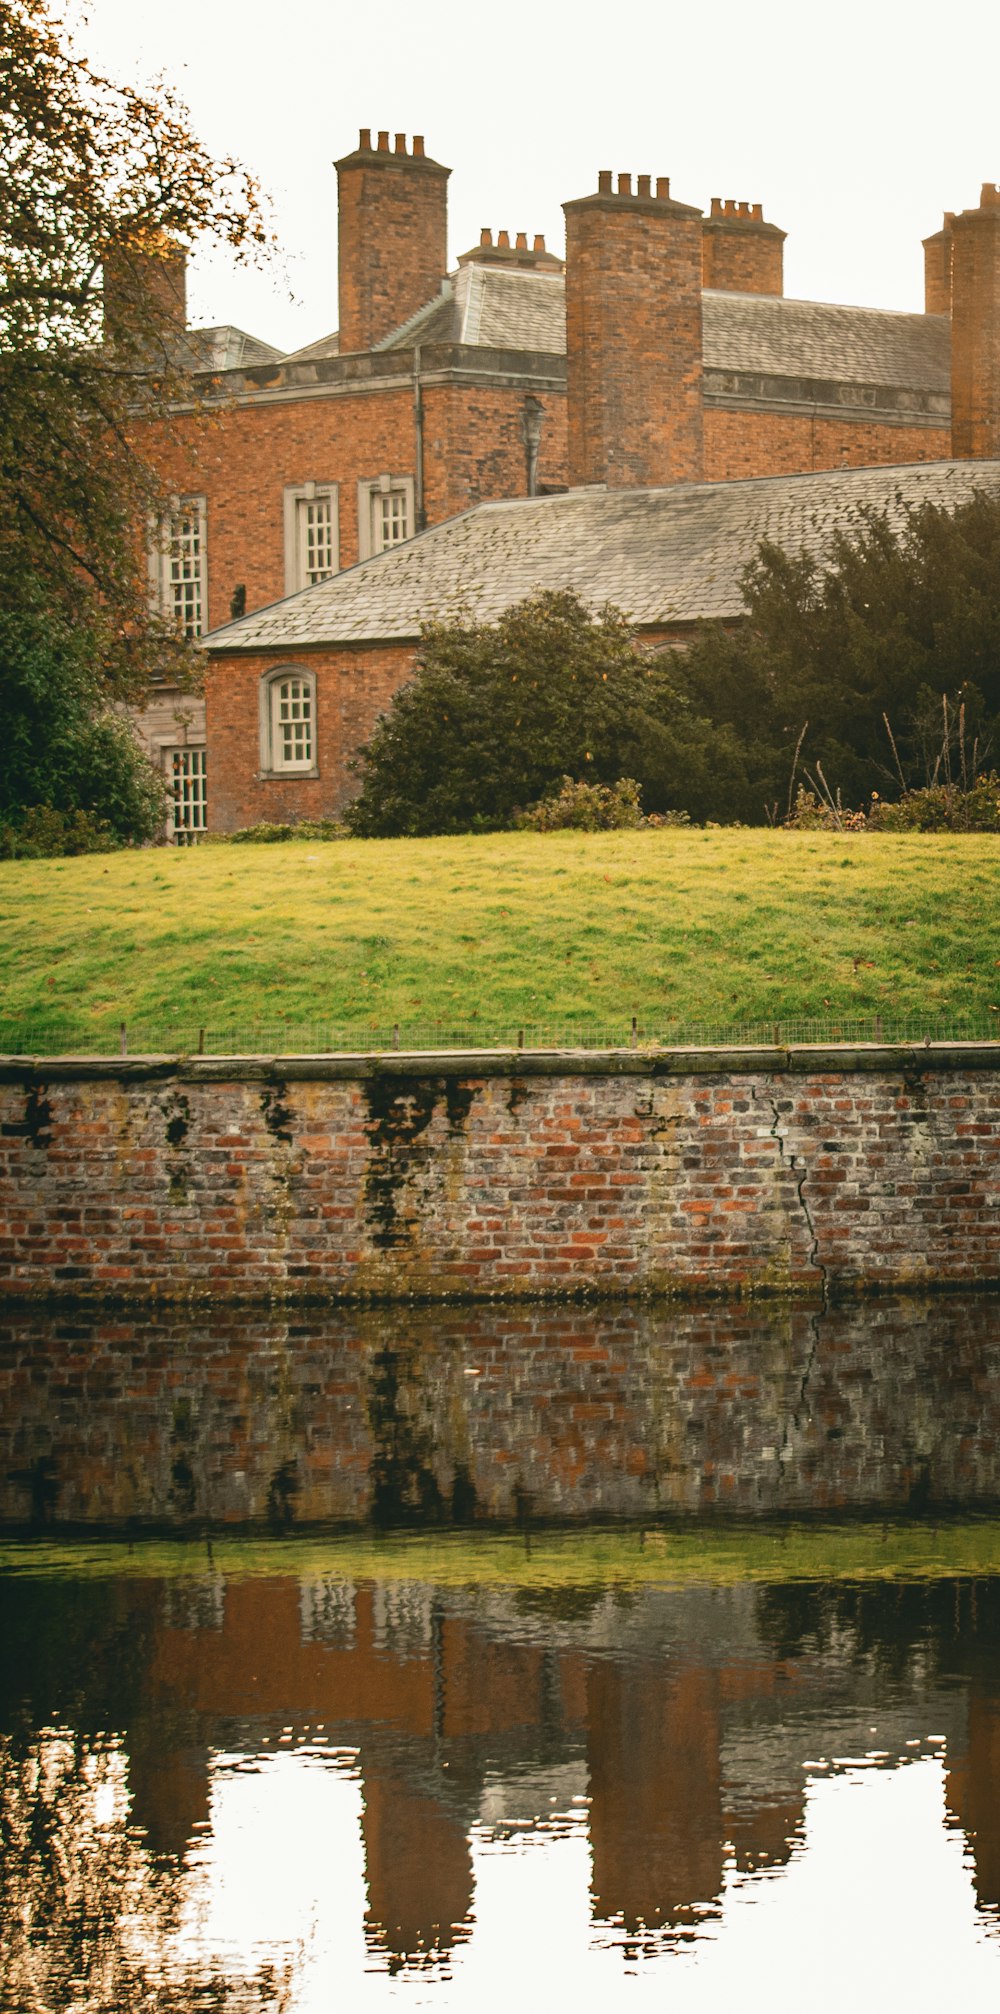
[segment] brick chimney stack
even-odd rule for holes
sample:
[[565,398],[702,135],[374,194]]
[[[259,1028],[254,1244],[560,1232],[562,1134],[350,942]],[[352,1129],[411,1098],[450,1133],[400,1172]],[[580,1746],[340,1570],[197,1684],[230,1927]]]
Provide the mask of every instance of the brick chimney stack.
[[951,315],[951,295],[954,215],[946,212],[942,229],[923,241],[925,260],[925,313]]
[[706,288],[741,293],[781,296],[783,292],[783,245],[787,234],[763,218],[761,204],[712,197],[709,217],[703,221],[703,284]]
[[596,194],[565,204],[568,428],[568,472],[571,485],[605,482],[616,489],[700,479],[703,469],[702,358],[702,212],[671,199],[668,180],[622,175],[613,189],[611,173],[601,171]]
[[423,137],[415,136],[408,152],[405,134],[395,134],[392,148],[388,132],[379,132],[374,147],[370,130],[363,129],[357,150],[336,162],[339,202],[339,329],[341,354],[369,350],[437,295],[447,270],[447,183],[450,171],[425,155]]
[[1000,457],[1000,188],[987,183],[982,190],[979,208],[956,214],[952,221],[952,453],[957,458]]
[[117,331],[130,339],[151,334],[182,334],[187,328],[186,251],[173,241],[165,241],[156,253],[121,248],[109,251],[103,262],[103,314],[106,339],[114,340]]

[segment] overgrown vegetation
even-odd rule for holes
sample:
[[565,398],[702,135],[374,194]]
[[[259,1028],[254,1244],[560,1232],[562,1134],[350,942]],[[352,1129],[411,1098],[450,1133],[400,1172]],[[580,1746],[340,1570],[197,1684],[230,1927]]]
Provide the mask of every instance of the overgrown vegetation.
[[119,1021],[154,1031],[162,1046],[197,1046],[199,1030],[251,1034],[259,1028],[401,1030],[401,1041],[438,1039],[457,1029],[483,1042],[502,1030],[627,1030],[633,1013],[643,1028],[710,1023],[724,1027],[811,1017],[828,1027],[875,1015],[996,1024],[1000,1016],[1000,958],[993,921],[1000,896],[1000,849],[990,836],[685,830],[561,831],[423,840],[160,849],[65,861],[14,861],[0,866],[0,1021],[92,1033],[117,1050]]
[[[507,612],[498,625],[433,626],[425,633],[417,675],[395,698],[358,764],[363,790],[348,818],[356,834],[376,836],[497,829],[527,820],[541,829],[559,792],[611,789],[632,778],[647,818],[685,812],[696,822],[779,824],[795,814],[797,786],[811,789],[819,825],[839,799],[859,829],[990,829],[990,768],[1000,749],[1000,501],[982,494],[952,514],[929,504],[894,526],[887,515],[868,511],[837,535],[823,560],[764,544],[744,577],[745,620],[734,626],[703,625],[688,650],[641,651],[625,615],[609,607],[593,618],[572,594],[539,594]],[[570,823],[600,822],[595,801],[576,795]],[[894,820],[885,809],[887,797],[902,804]]]
[[113,708],[142,699],[152,674],[193,672],[193,661],[175,628],[151,609],[142,530],[167,502],[139,444],[135,418],[165,413],[182,388],[188,390],[190,357],[179,339],[170,287],[175,250],[205,239],[226,243],[239,258],[265,242],[258,192],[235,161],[215,161],[192,133],[185,107],[162,85],[144,94],[98,75],[70,43],[45,0],[4,0],[0,15],[0,606],[5,611],[0,638],[1,744],[13,733],[16,750],[2,749],[0,817],[10,831],[24,832],[25,814],[47,815],[49,838],[55,844],[54,813],[87,819],[116,839],[145,837],[151,827],[144,759]]

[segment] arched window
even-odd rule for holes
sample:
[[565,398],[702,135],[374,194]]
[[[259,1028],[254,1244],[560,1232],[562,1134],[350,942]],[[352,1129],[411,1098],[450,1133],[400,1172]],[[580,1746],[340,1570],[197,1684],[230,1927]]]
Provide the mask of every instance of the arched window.
[[314,673],[300,666],[290,665],[278,668],[262,680],[260,718],[262,771],[274,774],[316,774],[318,770],[316,746],[316,682]]

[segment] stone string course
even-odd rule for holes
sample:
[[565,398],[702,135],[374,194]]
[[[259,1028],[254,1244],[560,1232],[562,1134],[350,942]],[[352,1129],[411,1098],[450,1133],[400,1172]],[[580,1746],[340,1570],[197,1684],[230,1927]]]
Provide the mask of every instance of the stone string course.
[[1000,1281],[1000,1044],[894,1048],[571,1053],[484,1052],[419,1056],[267,1058],[5,1059],[0,1062],[0,1295],[118,1299],[310,1300],[752,1293],[821,1295],[924,1285],[983,1285]]

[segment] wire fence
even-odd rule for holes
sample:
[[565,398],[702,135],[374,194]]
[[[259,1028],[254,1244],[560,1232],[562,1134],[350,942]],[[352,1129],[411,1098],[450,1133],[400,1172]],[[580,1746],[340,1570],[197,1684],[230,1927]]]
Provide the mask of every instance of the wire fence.
[[53,1021],[0,1021],[0,1053],[10,1056],[302,1056],[526,1050],[530,1051],[774,1047],[878,1044],[917,1046],[935,1042],[1000,1041],[1000,1014],[899,1017],[879,1015],[736,1022],[684,1022],[633,1016],[606,1023],[586,1021],[543,1024],[470,1020],[462,1024],[416,1022],[387,1025],[281,1022],[201,1025],[177,1019],[84,1025]]

